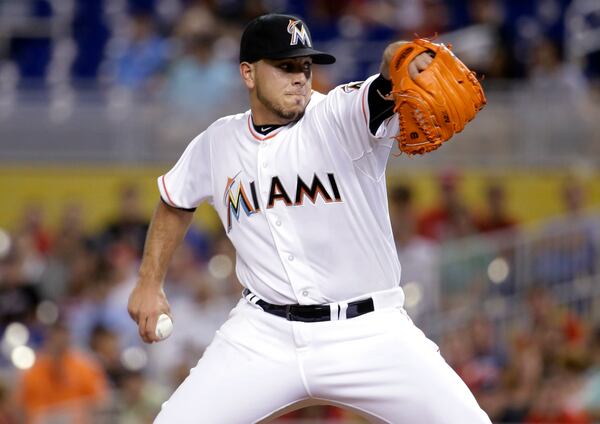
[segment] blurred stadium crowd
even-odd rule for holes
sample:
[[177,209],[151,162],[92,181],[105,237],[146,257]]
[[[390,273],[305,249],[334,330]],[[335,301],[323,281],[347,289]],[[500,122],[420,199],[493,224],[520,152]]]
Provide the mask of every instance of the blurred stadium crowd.
[[[60,111],[74,98],[91,89],[105,94],[110,104],[121,105],[130,100],[160,100],[193,119],[226,106],[230,98],[240,99],[237,72],[238,39],[245,22],[267,11],[283,11],[300,15],[308,21],[315,44],[338,56],[338,65],[315,75],[315,88],[325,90],[341,82],[359,80],[377,70],[382,47],[391,40],[438,33],[461,48],[461,58],[487,78],[483,83],[511,80],[543,90],[598,96],[600,69],[600,47],[594,43],[593,29],[600,27],[600,5],[594,0],[305,0],[0,0],[0,119],[21,96],[32,95]],[[491,180],[481,195],[486,208],[475,210],[461,195],[461,176],[456,173],[440,173],[435,205],[426,209],[416,207],[417,192],[410,183],[390,183],[390,208],[409,311],[414,321],[439,344],[446,359],[464,379],[495,423],[600,423],[600,221],[600,215],[585,198],[586,188],[574,177],[566,178],[557,196],[564,208],[561,218],[548,217],[533,228],[512,216],[502,180]],[[117,200],[119,213],[92,232],[84,226],[83,206],[65,202],[59,225],[49,225],[44,203],[30,203],[20,214],[20,220],[0,231],[0,424],[21,422],[42,423],[147,423],[201,355],[241,293],[234,271],[235,253],[222,231],[193,226],[170,267],[166,288],[175,321],[175,333],[165,342],[145,347],[126,311],[127,297],[134,283],[150,214],[141,205],[137,186],[123,186]],[[363,422],[333,407],[303,409],[283,419],[311,422]]]
[[323,88],[343,82],[363,78],[376,70],[379,52],[369,49],[374,43],[439,34],[450,40],[460,39],[465,61],[488,78],[516,78],[549,79],[580,90],[586,85],[585,76],[596,80],[600,73],[600,54],[590,38],[598,24],[597,9],[593,2],[577,0],[539,0],[523,1],[501,0],[308,0],[304,1],[274,0],[1,0],[0,5],[0,56],[4,89],[32,84],[37,88],[46,86],[103,84],[123,87],[147,94],[165,96],[182,106],[196,106],[223,98],[237,84],[235,64],[239,37],[244,25],[253,17],[271,11],[283,11],[304,17],[309,22],[314,42],[329,47],[343,65],[338,73],[322,77],[316,86]]

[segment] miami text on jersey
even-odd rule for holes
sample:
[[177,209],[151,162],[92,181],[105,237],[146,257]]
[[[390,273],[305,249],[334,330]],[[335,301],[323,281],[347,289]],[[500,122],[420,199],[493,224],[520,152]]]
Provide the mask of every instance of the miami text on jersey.
[[[326,174],[330,187],[329,192],[317,174],[315,172],[310,186],[298,174],[294,192],[288,192],[277,175],[273,177],[270,184],[269,195],[266,207],[268,209],[274,207],[275,203],[279,201],[283,202],[287,206],[303,206],[305,197],[309,199],[314,205],[320,195],[325,203],[342,202],[340,191],[333,173]],[[261,209],[258,199],[255,181],[248,182],[249,191],[245,189],[243,182],[239,179],[240,171],[232,178],[228,178],[224,193],[223,201],[228,214],[227,221],[227,233],[232,229],[232,215],[239,223],[240,212],[243,210],[248,217],[260,211]]]

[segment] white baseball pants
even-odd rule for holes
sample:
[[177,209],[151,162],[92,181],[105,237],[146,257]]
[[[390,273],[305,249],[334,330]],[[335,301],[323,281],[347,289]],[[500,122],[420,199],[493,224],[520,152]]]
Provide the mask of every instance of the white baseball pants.
[[[291,322],[265,312],[245,299],[240,301],[190,374],[164,405],[155,422],[159,424],[240,424],[262,422],[307,404],[331,404],[351,409],[375,423],[412,424],[416,423],[473,424],[491,422],[461,379],[442,358],[437,347],[411,321],[402,307],[401,289],[374,293],[376,311],[351,319],[311,323]],[[394,305],[384,305],[376,299],[397,299]]]

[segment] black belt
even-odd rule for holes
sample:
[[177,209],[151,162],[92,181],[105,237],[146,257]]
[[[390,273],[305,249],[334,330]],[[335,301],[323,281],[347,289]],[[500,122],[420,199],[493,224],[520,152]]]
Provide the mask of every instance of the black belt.
[[[259,298],[248,289],[244,289],[243,296],[251,302],[259,306],[266,312],[286,319],[290,321],[313,322],[331,321],[331,308],[338,308],[333,310],[335,315],[336,311],[339,319],[342,312],[339,304],[307,305],[294,304],[286,305],[279,305],[271,304]],[[374,303],[372,298],[368,298],[360,301],[349,302],[345,314],[346,319],[353,318],[374,311]]]

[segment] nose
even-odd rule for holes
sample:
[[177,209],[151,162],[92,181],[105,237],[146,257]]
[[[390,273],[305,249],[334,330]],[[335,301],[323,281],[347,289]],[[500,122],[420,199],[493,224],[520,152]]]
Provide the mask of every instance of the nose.
[[293,77],[292,81],[293,85],[295,85],[304,86],[306,83],[309,77],[306,72],[302,71],[301,72],[297,72],[293,73]]

